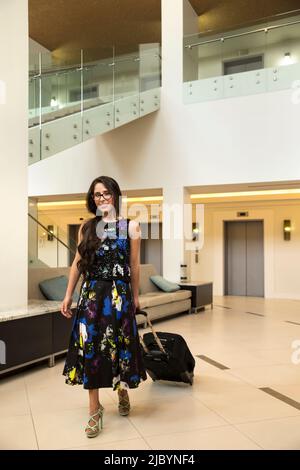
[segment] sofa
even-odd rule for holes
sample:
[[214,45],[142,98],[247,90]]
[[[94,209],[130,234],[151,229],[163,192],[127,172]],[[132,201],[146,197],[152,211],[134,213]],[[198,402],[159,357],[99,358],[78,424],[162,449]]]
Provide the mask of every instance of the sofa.
[[[152,264],[140,264],[140,271],[139,298],[141,309],[147,311],[151,320],[153,321],[184,312],[190,313],[191,309],[191,291],[182,289],[169,293],[161,291],[150,279],[150,276],[158,274],[155,268]],[[70,268],[66,267],[64,268],[30,268],[28,278],[29,278],[28,287],[28,298],[31,300],[41,300],[42,304],[48,303],[39,288],[39,282],[54,277],[64,275],[68,277]],[[137,324],[144,323],[143,317],[141,316],[137,317]],[[76,292],[80,292],[81,278],[76,287]]]
[[[150,276],[158,274],[155,268],[152,264],[142,264],[140,267],[140,279],[139,300],[141,309],[146,311],[152,321],[153,321],[184,312],[189,313],[191,312],[191,291],[182,289],[170,293],[161,291],[150,279]],[[137,319],[138,325],[144,322],[143,317],[139,316]]]

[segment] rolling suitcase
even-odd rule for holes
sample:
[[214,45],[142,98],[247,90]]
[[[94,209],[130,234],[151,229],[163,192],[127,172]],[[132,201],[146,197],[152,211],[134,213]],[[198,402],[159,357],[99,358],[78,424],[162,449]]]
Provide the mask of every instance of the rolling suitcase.
[[143,349],[143,356],[144,362],[147,372],[153,381],[160,380],[183,382],[193,384],[195,361],[183,337],[178,334],[162,332],[155,332],[147,313],[142,310],[138,310],[135,315],[143,315],[145,318],[145,323],[149,325],[151,332],[147,333],[140,337],[141,344]]

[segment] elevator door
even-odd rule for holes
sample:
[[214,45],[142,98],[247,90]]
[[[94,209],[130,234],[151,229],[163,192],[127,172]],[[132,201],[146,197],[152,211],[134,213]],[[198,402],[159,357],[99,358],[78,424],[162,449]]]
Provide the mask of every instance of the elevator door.
[[263,230],[263,221],[245,221],[241,222],[225,222],[225,295],[264,297],[264,253]]

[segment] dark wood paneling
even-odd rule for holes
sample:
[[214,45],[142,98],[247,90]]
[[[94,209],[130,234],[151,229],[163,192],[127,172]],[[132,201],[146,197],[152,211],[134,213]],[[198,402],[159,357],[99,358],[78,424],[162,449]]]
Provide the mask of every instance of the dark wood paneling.
[[17,365],[26,363],[45,356],[51,355],[52,351],[52,314],[45,314],[27,318],[23,318],[4,322],[0,322],[0,339],[6,344],[6,364],[0,364],[0,371],[8,369]]

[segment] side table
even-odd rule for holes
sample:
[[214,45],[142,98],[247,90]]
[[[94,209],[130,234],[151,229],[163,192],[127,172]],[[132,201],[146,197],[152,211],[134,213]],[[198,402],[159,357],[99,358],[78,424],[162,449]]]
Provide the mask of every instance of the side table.
[[213,282],[192,281],[190,282],[179,282],[178,285],[183,289],[192,291],[191,304],[191,309],[194,314],[200,309],[204,309],[206,305],[211,305],[211,310],[213,307]]

